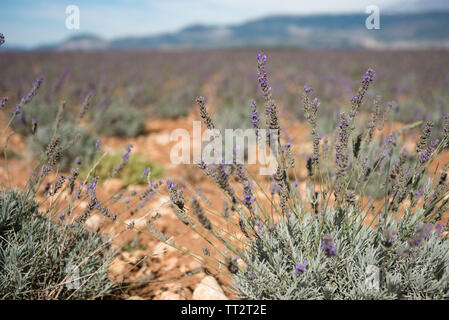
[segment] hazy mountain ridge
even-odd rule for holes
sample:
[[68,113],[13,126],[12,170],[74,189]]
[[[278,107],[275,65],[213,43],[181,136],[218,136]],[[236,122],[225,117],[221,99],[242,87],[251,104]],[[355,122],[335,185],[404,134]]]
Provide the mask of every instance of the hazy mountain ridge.
[[428,47],[449,48],[449,11],[443,12],[412,13],[402,14],[380,14],[380,30],[368,30],[365,26],[366,14],[353,14],[294,16],[285,15],[271,16],[239,24],[225,26],[201,25],[195,25],[189,26],[177,32],[141,37],[124,37],[108,41],[92,35],[78,35],[58,44],[42,47],[38,49],[51,50],[123,50],[146,49],[175,48],[201,49],[214,48],[224,48],[248,46],[281,46],[311,48],[413,48]]

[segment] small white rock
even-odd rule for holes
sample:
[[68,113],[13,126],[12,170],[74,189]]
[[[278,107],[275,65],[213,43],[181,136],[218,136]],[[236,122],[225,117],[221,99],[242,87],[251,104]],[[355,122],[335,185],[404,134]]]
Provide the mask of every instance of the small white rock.
[[99,228],[102,224],[104,220],[103,217],[97,214],[94,214],[86,220],[85,224],[87,228],[91,230],[95,230]]
[[159,133],[161,134],[154,135],[154,137],[156,141],[157,144],[162,145],[166,145],[170,143],[171,142],[170,135],[169,133]]
[[145,299],[139,296],[131,296],[126,299],[127,300],[145,300]]
[[210,276],[206,276],[200,283],[194,291],[193,294],[193,300],[229,300],[224,293],[222,289],[214,277]]

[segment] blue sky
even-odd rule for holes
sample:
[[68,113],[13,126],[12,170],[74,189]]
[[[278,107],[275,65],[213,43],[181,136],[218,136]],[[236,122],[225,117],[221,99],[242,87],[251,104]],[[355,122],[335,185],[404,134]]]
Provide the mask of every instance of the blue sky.
[[[343,1],[331,0],[180,0],[70,0],[41,0],[37,1],[29,0],[2,0],[0,7],[0,32],[4,33],[8,44],[29,47],[44,43],[52,43],[80,33],[92,33],[108,39],[131,35],[147,35],[174,31],[191,24],[226,24],[237,23],[273,14],[304,14],[321,13],[364,12],[367,5],[377,4],[381,10],[403,2],[405,0],[347,0]],[[80,30],[68,30],[65,25],[66,15],[65,10],[68,5],[77,5],[80,10]]]

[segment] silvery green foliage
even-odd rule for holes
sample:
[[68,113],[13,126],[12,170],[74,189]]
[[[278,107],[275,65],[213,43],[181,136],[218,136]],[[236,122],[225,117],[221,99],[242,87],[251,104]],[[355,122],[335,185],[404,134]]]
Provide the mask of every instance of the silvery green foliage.
[[17,115],[15,120],[12,125],[15,132],[17,132],[24,136],[32,135],[32,127],[33,121],[36,122],[38,128],[43,127],[49,126],[54,123],[55,118],[58,110],[58,106],[56,104],[36,102],[33,101],[22,110],[20,114]]
[[[61,171],[69,171],[75,163],[75,161],[78,157],[83,163],[89,163],[94,159],[96,151],[96,138],[88,133],[84,128],[78,127],[76,125],[69,122],[62,122],[56,133],[61,137],[62,154],[59,163]],[[32,151],[36,157],[41,157],[47,148],[52,138],[54,131],[54,124],[42,127],[39,127],[35,135],[28,138],[28,143]],[[74,140],[77,135],[79,135],[79,139],[75,141]]]
[[[396,221],[389,218],[381,228],[364,226],[360,214],[353,212],[346,216],[329,209],[324,217],[308,214],[291,215],[289,219],[283,218],[272,228],[266,228],[250,241],[242,257],[247,265],[234,276],[234,289],[242,298],[251,299],[449,299],[449,243],[441,238],[440,232],[434,229],[419,245],[411,246],[409,242],[416,235],[423,217],[419,214],[409,215]],[[326,255],[322,242],[323,235],[332,235],[338,253],[334,256]],[[387,226],[397,231],[397,237],[389,248],[382,234]],[[305,268],[295,271],[299,263]]]
[[37,208],[37,204],[33,201],[26,201],[24,194],[17,191],[13,191],[3,192],[0,195],[0,235],[1,239],[5,238],[10,230],[19,230],[21,226],[23,220],[32,213],[36,212]]
[[248,121],[248,109],[252,102],[246,102],[236,106],[232,106],[224,108],[219,108],[219,114],[214,119],[218,127],[221,131],[224,136],[224,130],[229,128],[234,129],[242,129],[244,130],[251,127],[251,122]]
[[107,241],[95,232],[87,232],[81,225],[69,223],[63,220],[55,221],[48,219],[39,214],[35,201],[30,199],[25,193],[13,190],[1,192],[0,202],[0,299],[93,299],[103,297],[112,291],[113,285],[107,274],[107,269],[114,256],[113,252],[109,249]]
[[193,89],[187,88],[178,88],[178,90],[169,91],[171,93],[161,98],[161,100],[155,102],[152,106],[151,111],[151,115],[157,118],[175,118],[184,117],[188,115],[189,111],[189,105],[185,102],[191,100],[192,96],[194,96]]
[[144,132],[145,126],[145,118],[142,114],[142,112],[133,107],[124,105],[117,102],[112,102],[106,109],[95,111],[93,115],[92,129],[97,132],[110,136],[123,137],[135,137]]

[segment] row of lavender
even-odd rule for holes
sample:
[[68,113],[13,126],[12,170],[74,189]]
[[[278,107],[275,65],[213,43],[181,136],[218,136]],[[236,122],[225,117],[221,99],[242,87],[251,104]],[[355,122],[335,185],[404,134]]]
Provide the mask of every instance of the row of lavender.
[[[87,53],[9,52],[0,54],[0,67],[3,76],[0,82],[0,91],[7,93],[14,104],[21,98],[34,78],[42,75],[46,80],[46,84],[36,102],[41,102],[40,107],[56,114],[55,105],[63,98],[70,105],[79,105],[87,94],[94,92],[96,98],[94,110],[100,112],[112,105],[118,109],[125,106],[155,117],[175,117],[185,115],[193,102],[192,97],[206,93],[205,86],[213,86],[215,97],[210,97],[212,103],[224,109],[230,108],[237,112],[243,106],[249,105],[250,97],[257,97],[257,87],[253,80],[255,76],[252,60],[253,50],[233,50],[227,51],[183,52],[105,52]],[[369,94],[380,95],[387,101],[392,101],[396,118],[408,122],[418,118],[436,118],[443,109],[448,97],[447,88],[449,80],[445,67],[449,61],[445,51],[424,51],[412,52],[390,51],[318,51],[272,50],[268,53],[273,58],[272,77],[277,84],[275,97],[282,107],[302,119],[303,115],[299,102],[298,91],[306,82],[321,93],[322,107],[332,117],[351,98],[351,94],[356,88],[361,66],[371,65],[383,79]]]

